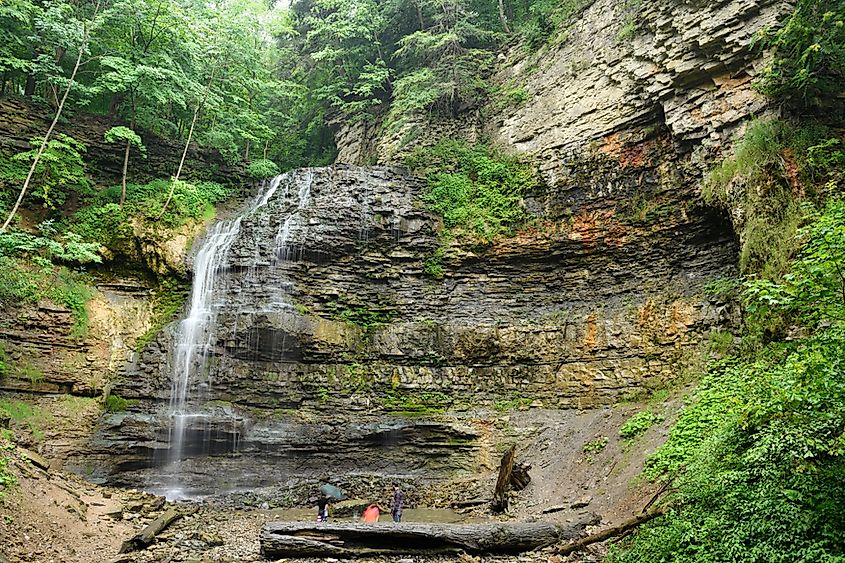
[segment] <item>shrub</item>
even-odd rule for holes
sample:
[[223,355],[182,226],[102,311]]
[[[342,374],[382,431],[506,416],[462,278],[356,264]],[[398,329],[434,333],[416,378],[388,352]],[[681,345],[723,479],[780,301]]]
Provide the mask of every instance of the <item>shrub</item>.
[[[40,158],[33,177],[32,189],[29,195],[42,203],[45,207],[58,208],[64,204],[71,193],[86,195],[92,194],[92,187],[86,177],[82,156],[86,151],[85,145],[64,134],[59,134],[49,140]],[[36,138],[31,141],[32,150],[14,155],[12,160],[24,163],[27,168],[33,160],[43,140]]]
[[280,168],[273,162],[266,159],[261,159],[250,162],[247,172],[250,177],[257,180],[274,177],[280,174]]
[[126,412],[130,406],[138,402],[135,400],[128,400],[116,394],[110,394],[106,397],[105,404],[105,410],[111,413]]
[[784,25],[778,29],[767,29],[760,33],[759,46],[774,51],[774,59],[761,75],[757,84],[761,91],[793,106],[821,109],[845,89],[845,74],[842,70],[845,66],[845,8],[840,0],[798,0],[795,9]]
[[646,431],[655,424],[664,421],[664,416],[653,413],[649,410],[645,410],[635,414],[620,428],[619,433],[621,437],[630,440],[638,436]]
[[511,234],[515,228],[525,223],[529,216],[522,207],[522,196],[540,183],[532,168],[513,157],[509,157],[483,145],[470,146],[458,141],[444,140],[433,147],[415,150],[405,161],[411,169],[427,177],[428,189],[423,199],[431,210],[443,216],[444,226],[459,238],[466,238],[488,243],[498,236]]

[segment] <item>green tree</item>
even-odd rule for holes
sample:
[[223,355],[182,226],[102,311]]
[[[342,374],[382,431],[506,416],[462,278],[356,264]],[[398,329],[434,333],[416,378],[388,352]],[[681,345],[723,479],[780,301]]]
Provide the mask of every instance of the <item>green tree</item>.
[[143,144],[141,137],[131,129],[121,126],[110,128],[104,135],[104,141],[111,143],[120,143],[125,146],[122,170],[122,188],[119,206],[123,208],[126,196],[128,165],[130,150],[133,146],[142,154],[146,154],[146,148]]

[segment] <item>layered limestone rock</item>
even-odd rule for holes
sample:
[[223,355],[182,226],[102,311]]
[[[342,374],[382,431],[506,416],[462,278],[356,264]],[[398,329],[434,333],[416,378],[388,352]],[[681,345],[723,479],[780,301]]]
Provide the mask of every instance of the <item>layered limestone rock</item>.
[[[85,161],[87,174],[100,188],[121,183],[124,148],[116,143],[107,143],[104,139],[105,132],[116,125],[125,125],[112,117],[80,114],[67,123],[59,123],[55,132],[69,135],[85,145],[86,149]],[[45,134],[52,118],[52,109],[41,103],[13,98],[3,98],[0,102],[0,152],[10,154],[30,150],[30,141]],[[176,172],[184,146],[141,131],[147,149],[145,158],[136,151],[130,153],[129,170],[129,181],[139,183],[161,178],[169,178]],[[245,176],[243,169],[226,163],[219,153],[199,150],[196,146],[191,146],[185,163],[182,178],[188,181],[212,180],[231,185],[241,185]]]
[[135,355],[135,341],[151,327],[153,315],[149,285],[140,279],[127,277],[98,284],[92,298],[86,305],[88,317],[87,329],[80,335],[74,326],[75,321],[73,312],[61,305],[45,300],[35,305],[22,304],[13,310],[9,307],[3,311],[3,321],[0,325],[0,341],[3,345],[7,370],[0,379],[0,389],[7,391],[46,393],[62,393],[92,396],[101,394],[116,374],[123,373],[126,365]]
[[[317,472],[314,463],[328,456],[350,471],[368,448],[379,469],[399,471],[425,468],[428,474],[478,464],[480,428],[464,422],[442,422],[439,413],[473,411],[511,402],[551,408],[586,408],[609,404],[645,386],[656,385],[680,376],[707,332],[728,325],[732,319],[730,306],[703,295],[706,282],[733,273],[734,253],[733,234],[722,218],[685,197],[690,179],[669,163],[675,154],[671,142],[660,136],[641,142],[635,159],[621,167],[618,155],[600,152],[576,166],[571,190],[587,194],[600,185],[606,194],[600,207],[583,196],[578,207],[546,190],[533,194],[530,203],[543,218],[538,226],[487,248],[448,247],[442,280],[427,275],[424,264],[438,247],[438,220],[419,204],[423,184],[400,169],[338,166],[290,173],[264,207],[244,215],[219,277],[215,327],[202,354],[194,404],[199,415],[189,424],[188,437],[200,446],[187,455],[240,453],[220,463],[279,475],[295,470]],[[139,402],[130,413],[107,416],[94,443],[95,450],[111,452],[103,470],[130,470],[163,461],[166,456],[175,326],[144,350],[137,364],[116,386],[116,393]],[[308,205],[301,206],[304,185],[308,187]],[[314,420],[303,420],[302,412],[317,413]]]
[[432,143],[445,136],[474,140],[485,134],[502,147],[531,156],[551,185],[567,174],[565,162],[596,142],[602,142],[617,133],[666,125],[674,140],[690,148],[699,146],[718,148],[731,143],[742,123],[769,110],[766,99],[752,89],[753,78],[766,61],[753,44],[755,35],[765,28],[777,26],[794,8],[794,0],[720,0],[713,2],[681,2],[677,0],[658,0],[634,6],[612,0],[596,0],[579,14],[567,28],[558,31],[558,39],[529,55],[520,46],[505,54],[495,78],[504,93],[518,89],[526,94],[526,102],[512,106],[494,99],[483,112],[465,114],[456,119],[410,123],[394,135],[379,135],[380,128],[357,123],[338,127],[338,162],[357,164],[395,161],[413,147]]

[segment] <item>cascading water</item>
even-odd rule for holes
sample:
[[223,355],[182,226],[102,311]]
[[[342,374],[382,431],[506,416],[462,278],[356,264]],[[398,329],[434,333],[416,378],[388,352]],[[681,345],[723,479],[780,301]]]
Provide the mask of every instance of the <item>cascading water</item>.
[[[177,464],[185,455],[189,445],[186,440],[186,431],[189,425],[202,420],[207,414],[193,410],[195,403],[201,402],[208,390],[207,357],[217,332],[216,316],[219,310],[225,304],[223,299],[228,281],[226,273],[230,248],[239,235],[244,217],[252,214],[267,204],[287,176],[281,175],[264,184],[263,188],[245,213],[233,219],[219,222],[211,228],[195,258],[194,273],[188,316],[179,323],[174,345],[171,396],[169,407],[169,437],[168,461]],[[170,496],[180,496],[179,482],[172,484],[169,491]]]

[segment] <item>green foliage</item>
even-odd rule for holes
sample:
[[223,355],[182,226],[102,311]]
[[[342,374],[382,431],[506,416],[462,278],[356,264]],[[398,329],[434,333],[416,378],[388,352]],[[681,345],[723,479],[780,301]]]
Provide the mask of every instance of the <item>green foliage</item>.
[[423,265],[423,273],[435,279],[442,279],[444,276],[444,272],[443,259],[445,255],[445,250],[443,246],[439,246],[432,254],[425,258]]
[[135,400],[128,400],[116,394],[110,394],[106,397],[105,404],[105,410],[110,413],[114,413],[125,412],[127,409],[138,402]]
[[429,208],[443,216],[444,226],[459,238],[470,238],[486,243],[501,235],[508,236],[529,218],[521,204],[523,195],[538,185],[538,178],[531,168],[517,159],[503,155],[494,150],[482,145],[469,146],[458,141],[444,140],[433,147],[415,150],[405,161],[412,170],[427,176],[428,190],[423,198]]
[[776,281],[751,279],[744,294],[751,314],[776,314],[816,329],[803,339],[771,342],[748,358],[729,358],[714,364],[674,426],[665,445],[646,461],[646,476],[674,476],[677,490],[668,501],[675,507],[666,515],[641,528],[636,538],[610,558],[617,563],[632,561],[838,561],[845,550],[845,490],[840,486],[845,469],[845,322],[840,315],[845,305],[842,292],[845,283],[837,267],[845,258],[845,247],[837,242],[845,225],[845,204],[833,199],[821,211],[808,215],[812,222],[800,231],[801,249],[786,275]]
[[9,467],[9,459],[1,454],[0,455],[0,500],[2,500],[6,493],[17,484],[17,480],[14,474]]
[[663,421],[665,417],[647,410],[638,412],[622,425],[619,431],[621,437],[630,440],[642,434],[655,424]]
[[704,287],[705,294],[725,301],[730,301],[737,298],[742,288],[742,280],[735,278],[717,278],[706,283]]
[[43,382],[45,377],[42,370],[30,362],[25,362],[24,364],[16,366],[14,372],[17,377],[30,381],[30,386],[34,389],[38,387]]
[[[30,196],[42,203],[45,207],[54,208],[62,206],[67,200],[71,193],[86,195],[92,193],[91,183],[86,179],[84,164],[82,155],[87,151],[83,144],[64,134],[59,134],[49,140],[40,158],[35,170]],[[13,160],[25,163],[28,167],[34,159],[43,139],[36,138],[31,141],[32,149],[12,157]]]
[[99,245],[95,243],[88,243],[83,241],[81,236],[71,231],[64,232],[64,240],[58,240],[44,236],[45,230],[52,235],[54,230],[51,224],[42,223],[39,227],[42,232],[42,236],[35,235],[22,231],[11,231],[0,234],[0,256],[10,257],[15,256],[28,258],[40,264],[48,264],[55,261],[72,264],[100,263],[101,259],[98,253]]
[[124,145],[128,142],[132,146],[139,150],[144,156],[146,153],[146,148],[143,144],[141,137],[134,131],[124,126],[117,126],[111,128],[104,133],[104,140],[109,143],[120,143]]
[[77,211],[66,225],[84,239],[114,250],[126,246],[131,241],[133,220],[138,219],[152,225],[159,225],[170,228],[177,228],[192,220],[203,220],[214,213],[214,204],[224,200],[231,194],[231,190],[215,182],[190,183],[179,181],[174,190],[174,196],[164,216],[158,219],[170,188],[170,180],[154,180],[146,184],[128,184],[124,208],[120,210],[119,203],[121,188],[117,186],[103,190],[92,200],[91,204]]
[[250,177],[257,180],[274,177],[280,174],[280,169],[274,162],[264,159],[250,161],[247,171]]
[[565,31],[574,20],[575,16],[592,4],[595,0],[536,0],[530,1],[515,2],[514,9],[517,29],[523,38],[527,47],[532,50],[536,49],[550,40],[555,43],[561,42],[565,37]]
[[33,264],[23,260],[6,256],[0,251],[0,302],[10,305],[17,305],[23,303],[35,303],[42,299],[49,299],[66,307],[72,312],[74,321],[70,336],[80,338],[86,336],[88,325],[88,315],[85,303],[93,297],[93,291],[86,276],[61,267],[56,267],[50,262],[37,255],[32,258]]
[[72,311],[74,322],[71,332],[71,337],[84,338],[87,334],[89,319],[86,304],[95,294],[85,277],[63,268],[58,271],[56,278],[56,283],[45,294],[54,301],[63,305]]
[[827,184],[825,191],[832,191],[845,163],[838,139],[830,137],[830,131],[821,126],[812,124],[798,127],[781,120],[758,120],[750,123],[743,139],[737,146],[734,156],[726,160],[709,174],[702,188],[703,196],[708,203],[725,207],[738,206],[744,211],[745,220],[741,227],[740,267],[744,273],[753,272],[772,280],[786,271],[790,259],[798,247],[794,234],[802,218],[799,202],[802,197],[811,198],[818,195],[813,186]]
[[590,454],[597,453],[601,451],[606,447],[609,442],[609,437],[605,436],[601,436],[597,438],[584,444],[582,449],[585,454]]
[[333,315],[338,319],[362,328],[366,332],[376,330],[386,324],[390,323],[394,315],[394,311],[387,309],[372,309],[366,305],[349,303],[342,300],[340,301],[331,303],[327,306],[333,311]]
[[0,399],[0,411],[4,411],[15,424],[25,427],[37,441],[43,439],[43,431],[52,421],[52,415],[45,410],[22,401],[13,399]]
[[136,340],[135,349],[140,352],[150,343],[167,324],[174,320],[176,316],[183,308],[187,297],[189,288],[180,281],[172,278],[162,278],[153,292],[151,302],[153,309],[153,316],[150,328]]
[[520,396],[514,396],[509,399],[503,399],[494,402],[494,409],[498,412],[510,412],[516,410],[527,410],[533,402],[533,400],[529,398]]
[[41,294],[41,290],[36,282],[38,276],[33,276],[33,272],[23,267],[19,261],[5,256],[0,255],[0,302],[7,304],[32,303],[37,302]]
[[734,343],[734,335],[730,331],[712,330],[707,336],[709,350],[717,354],[724,355],[732,350]]
[[443,413],[451,402],[451,398],[446,394],[439,392],[405,392],[398,390],[391,390],[386,393],[383,403],[386,410],[413,415],[427,415]]
[[7,355],[5,342],[0,341],[0,380],[8,373],[10,368],[9,361]]
[[793,106],[821,109],[827,107],[832,99],[845,90],[845,8],[840,0],[798,0],[792,14],[782,27],[765,29],[760,34],[759,41],[760,47],[774,51],[774,61],[763,71],[757,84],[763,92]]

